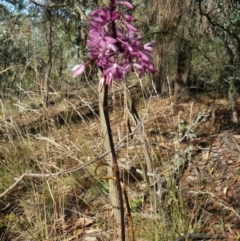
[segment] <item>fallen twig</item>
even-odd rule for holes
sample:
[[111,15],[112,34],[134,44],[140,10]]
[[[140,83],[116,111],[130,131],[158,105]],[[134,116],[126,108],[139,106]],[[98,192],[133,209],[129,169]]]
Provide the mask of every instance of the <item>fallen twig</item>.
[[[15,180],[15,182],[3,192],[0,194],[0,198],[1,198],[14,189],[23,178],[28,177],[41,178],[56,177],[60,175],[63,175],[75,172],[80,170],[88,166],[101,159],[110,153],[112,151],[107,151],[91,160],[81,165],[76,166],[71,168],[54,173],[31,173],[27,172],[23,173],[20,177],[16,178],[14,178]],[[117,150],[126,146],[128,144],[124,143],[122,146],[123,141],[129,137],[127,136],[126,136],[115,145],[115,149]],[[136,127],[132,133],[133,133],[136,131],[137,127]]]
[[208,239],[217,238],[216,235],[207,234],[203,233],[192,233],[178,237],[175,241],[179,241],[192,240],[197,240]]
[[11,67],[9,67],[5,69],[1,71],[0,70],[0,74],[1,74],[9,70]]
[[[187,192],[192,194],[199,195],[207,195],[212,196],[210,197],[220,200],[218,199],[222,200],[213,193],[208,191],[203,192],[205,191],[189,191]],[[231,207],[226,206],[224,203],[218,201],[217,203],[225,209],[230,211],[234,213],[238,219],[240,219],[240,215]],[[212,200],[216,202],[216,200],[212,199]]]

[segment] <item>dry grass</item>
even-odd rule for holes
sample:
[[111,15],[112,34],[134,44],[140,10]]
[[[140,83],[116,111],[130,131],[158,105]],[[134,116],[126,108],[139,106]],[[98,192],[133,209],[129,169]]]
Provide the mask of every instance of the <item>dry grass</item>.
[[[173,104],[170,98],[162,100],[156,96],[144,99],[134,94],[140,91],[133,89],[132,93],[143,121],[146,140],[151,157],[154,173],[155,185],[148,187],[141,173],[141,166],[146,164],[137,133],[133,139],[127,137],[127,130],[124,114],[123,96],[115,94],[111,108],[111,120],[115,143],[122,143],[116,148],[122,177],[127,189],[132,209],[137,240],[176,240],[179,236],[190,233],[206,233],[223,237],[227,240],[238,240],[239,232],[238,198],[240,193],[238,146],[240,134],[236,131],[222,132],[229,120],[226,100],[219,100],[213,106],[214,100],[205,96],[184,97],[179,104]],[[65,240],[119,240],[119,230],[115,223],[108,197],[108,186],[106,182],[95,178],[94,169],[97,160],[84,168],[78,168],[103,153],[100,122],[97,115],[97,99],[94,93],[87,95],[87,88],[71,99],[65,97],[58,101],[46,111],[39,107],[33,110],[21,109],[9,103],[1,102],[1,112],[0,179],[0,193],[4,192],[25,172],[26,176],[11,190],[0,198],[0,240]],[[215,106],[217,118],[213,121],[211,115]],[[46,175],[50,173],[62,173],[56,176]],[[39,174],[39,177],[27,175],[29,173]],[[76,167],[79,171],[71,172]]]

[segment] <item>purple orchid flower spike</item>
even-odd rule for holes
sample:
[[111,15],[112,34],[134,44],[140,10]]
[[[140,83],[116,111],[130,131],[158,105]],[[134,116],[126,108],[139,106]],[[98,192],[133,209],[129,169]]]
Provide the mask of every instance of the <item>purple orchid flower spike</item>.
[[110,85],[114,81],[119,81],[123,80],[128,72],[135,71],[140,78],[145,73],[149,72],[153,74],[156,72],[155,67],[151,59],[151,55],[153,50],[152,43],[147,43],[143,45],[140,41],[141,37],[139,36],[137,28],[133,24],[135,18],[128,14],[121,13],[116,10],[116,6],[120,4],[129,9],[133,9],[134,8],[132,4],[126,1],[111,0],[112,7],[104,7],[97,9],[91,13],[89,21],[89,32],[87,42],[88,47],[91,58],[85,65],[78,65],[72,69],[73,73],[73,77],[76,77],[83,73],[88,63],[94,61],[102,71],[102,77],[99,84],[99,91],[101,91],[104,85]]
[[[136,72],[140,78],[145,73],[155,73],[155,66],[151,60],[151,56],[153,49],[151,43],[142,44],[140,36],[137,29],[133,24],[135,22],[135,18],[128,14],[125,14],[117,11],[117,6],[121,5],[131,10],[134,8],[132,4],[127,1],[110,0],[110,7],[101,7],[92,12],[89,19],[89,31],[87,42],[88,50],[89,48],[90,59],[87,63],[77,65],[72,69],[73,77],[77,77],[83,73],[87,65],[92,62],[96,63],[101,72],[98,91],[101,92],[104,87],[104,94],[100,96],[103,101],[100,101],[102,110],[100,115],[106,124],[108,138],[112,156],[112,161],[114,168],[117,185],[119,193],[119,199],[121,222],[121,229],[122,241],[125,241],[124,207],[123,203],[122,190],[120,180],[119,170],[112,137],[108,113],[107,92],[107,85],[111,85],[113,81],[123,81],[128,72]],[[132,229],[132,237],[134,241],[134,232]],[[133,113],[134,116],[137,116]]]

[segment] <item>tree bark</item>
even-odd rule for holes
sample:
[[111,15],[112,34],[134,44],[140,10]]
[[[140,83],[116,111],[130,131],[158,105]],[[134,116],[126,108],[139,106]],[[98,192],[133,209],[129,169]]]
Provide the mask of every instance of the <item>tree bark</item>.
[[51,9],[46,8],[48,9],[44,10],[46,11],[47,27],[47,32],[48,56],[48,60],[47,65],[44,82],[44,88],[43,99],[43,103],[46,108],[48,107],[48,103],[49,87],[49,80],[51,72],[52,66],[52,14]]
[[86,30],[82,23],[87,21],[87,17],[83,11],[82,6],[75,0],[74,1],[74,6],[77,11],[76,14],[76,21],[78,26],[77,29],[77,36],[76,43],[78,47],[79,45],[78,56],[79,59],[81,63],[82,62],[84,61],[83,58],[84,57],[83,50],[85,48],[86,44]]
[[190,63],[191,49],[189,45],[185,40],[188,39],[189,35],[189,14],[190,0],[183,0],[182,3],[182,10],[181,8],[182,14],[182,39],[180,42],[178,51],[177,62],[177,71],[175,80],[174,93],[175,99],[177,99],[179,95],[184,88],[186,87],[187,81],[188,76],[190,68]]
[[163,34],[157,35],[156,37],[155,54],[154,58],[157,69],[157,72],[154,77],[153,80],[157,93],[164,97],[168,95],[171,90],[172,82],[168,79],[174,79],[170,76],[171,72],[170,62],[173,62],[169,59],[174,55],[175,51],[175,46],[173,43],[173,36],[171,33],[176,33],[179,23],[178,19],[179,17],[179,1],[163,0],[152,0],[152,5],[149,10],[150,21],[152,25],[157,27]]
[[157,69],[158,70],[154,77],[153,78],[153,82],[155,86],[156,92],[161,94],[162,97],[164,97],[168,96],[169,92],[169,85],[167,71],[167,59],[166,48],[167,44],[165,43],[159,43],[156,45],[157,51],[155,52],[157,52],[155,57]]

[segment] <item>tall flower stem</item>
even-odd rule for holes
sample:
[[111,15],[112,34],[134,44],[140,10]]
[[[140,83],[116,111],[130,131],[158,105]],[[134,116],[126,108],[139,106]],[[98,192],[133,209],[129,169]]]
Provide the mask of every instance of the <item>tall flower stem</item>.
[[[115,151],[114,146],[112,134],[109,117],[108,108],[108,85],[106,85],[102,88],[104,88],[103,93],[103,101],[102,99],[103,111],[107,132],[110,148],[112,156],[112,160],[113,170],[115,175],[117,188],[119,198],[120,214],[120,219],[121,231],[122,241],[125,241],[125,228],[124,215],[124,211],[123,196],[121,187],[120,174]],[[116,0],[110,0],[109,5],[111,13],[112,16],[113,14],[116,9]],[[111,21],[112,29],[112,36],[115,40],[117,37],[117,35],[115,21]]]
[[[95,62],[99,69],[99,97],[100,99],[99,104],[100,118],[102,122],[102,128],[104,136],[104,145],[106,149],[111,151],[112,156],[108,168],[108,174],[113,175],[113,170],[115,174],[116,184],[109,180],[110,199],[115,207],[120,205],[120,210],[114,210],[115,217],[118,224],[121,225],[122,241],[125,241],[125,228],[124,221],[123,198],[121,187],[119,170],[116,156],[114,148],[112,135],[108,113],[108,86],[112,84],[113,81],[123,81],[128,72],[137,72],[139,78],[144,74],[148,72],[154,74],[156,70],[154,65],[150,58],[153,50],[152,43],[143,44],[140,42],[141,38],[136,27],[134,25],[135,18],[129,14],[117,10],[119,5],[133,11],[134,7],[130,2],[122,0],[108,0],[106,5],[95,10],[89,15],[89,27],[87,43],[91,60],[93,62]],[[83,73],[87,63],[85,64],[79,64],[72,69],[73,73],[73,77],[77,77]]]
[[99,105],[100,109],[100,118],[102,119],[101,117],[101,113],[103,114],[104,120],[101,120],[104,122],[103,125],[105,124],[106,126],[106,132],[112,157],[112,161],[113,169],[115,175],[117,188],[119,197],[120,218],[121,231],[122,241],[125,241],[125,230],[124,213],[123,196],[121,187],[120,174],[115,151],[114,146],[112,135],[112,133],[110,123],[108,109],[108,85],[104,85],[102,92],[100,94],[100,101]]

